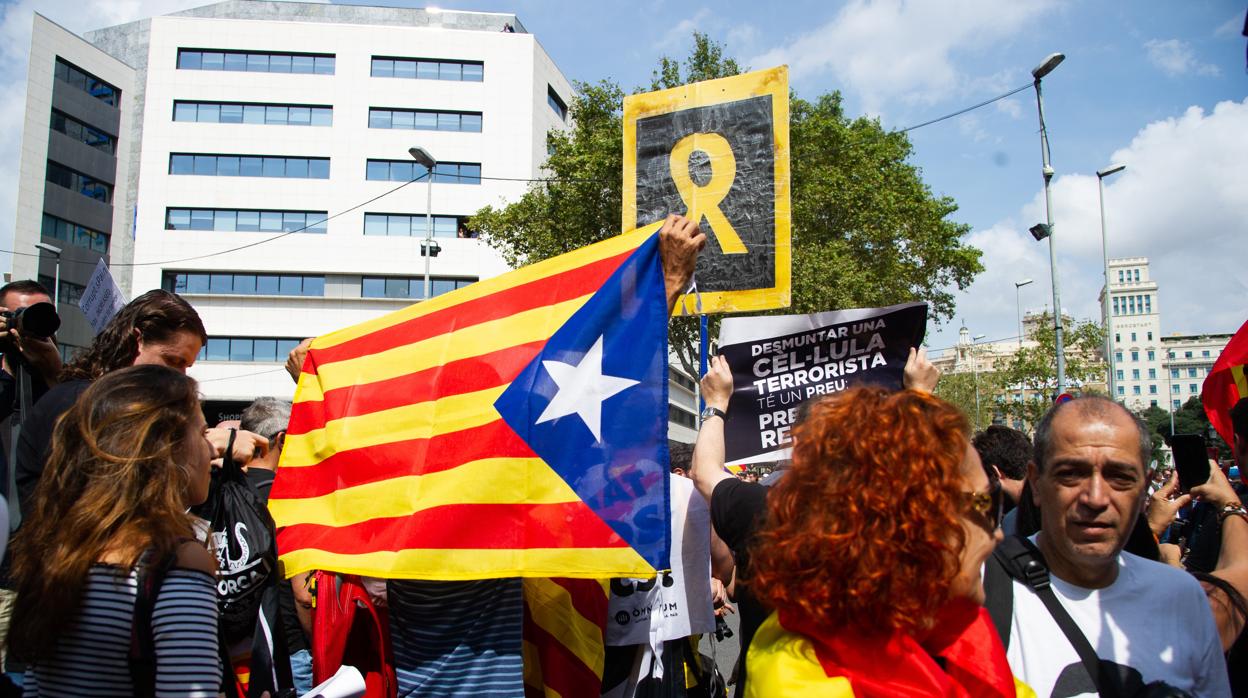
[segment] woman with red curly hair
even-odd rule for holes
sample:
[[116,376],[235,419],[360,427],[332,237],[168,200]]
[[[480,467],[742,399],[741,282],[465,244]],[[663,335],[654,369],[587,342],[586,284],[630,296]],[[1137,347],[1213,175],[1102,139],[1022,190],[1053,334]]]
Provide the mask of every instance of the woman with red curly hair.
[[813,403],[806,418],[795,430],[791,470],[768,496],[767,518],[754,541],[751,582],[755,595],[776,610],[759,629],[749,650],[746,696],[1016,696],[1015,684],[998,637],[982,605],[984,598],[980,569],[999,539],[1000,486],[991,484],[968,437],[969,425],[956,407],[922,392],[856,388]]

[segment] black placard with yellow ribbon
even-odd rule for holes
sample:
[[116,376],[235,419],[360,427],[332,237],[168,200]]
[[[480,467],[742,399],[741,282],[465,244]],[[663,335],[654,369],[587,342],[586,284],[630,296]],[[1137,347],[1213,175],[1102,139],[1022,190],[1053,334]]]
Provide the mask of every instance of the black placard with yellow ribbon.
[[787,68],[780,67],[625,98],[623,124],[623,230],[630,230],[676,213],[696,216],[708,237],[708,245],[699,261],[695,276],[698,298],[684,297],[677,306],[676,314],[732,312],[789,307],[791,291],[789,156],[789,116]]

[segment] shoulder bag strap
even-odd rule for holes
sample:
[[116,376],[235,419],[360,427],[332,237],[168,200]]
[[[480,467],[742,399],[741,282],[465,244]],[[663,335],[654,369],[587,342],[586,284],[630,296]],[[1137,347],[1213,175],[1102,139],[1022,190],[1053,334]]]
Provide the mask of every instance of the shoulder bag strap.
[[1053,619],[1077,653],[1085,669],[1102,698],[1117,698],[1118,694],[1102,675],[1100,659],[1086,637],[1057,597],[1051,586],[1049,570],[1041,552],[1029,539],[1013,536],[1005,539],[1012,542],[1003,553],[1005,570],[1013,577],[1024,583],[1038,596]]
[[175,556],[169,555],[156,561],[150,552],[141,556],[138,566],[135,603],[133,612],[128,664],[135,696],[139,698],[155,697],[156,684],[156,660],[152,622],[155,601],[165,577],[175,561]]

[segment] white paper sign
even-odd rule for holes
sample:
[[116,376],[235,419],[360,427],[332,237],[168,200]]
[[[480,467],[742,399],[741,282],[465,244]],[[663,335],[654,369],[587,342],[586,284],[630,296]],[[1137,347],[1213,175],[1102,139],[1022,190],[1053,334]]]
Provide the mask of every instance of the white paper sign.
[[643,644],[658,645],[665,641],[713,631],[715,626],[710,587],[710,514],[705,498],[698,493],[689,479],[671,474],[672,571],[668,574],[661,573],[654,579],[614,579],[611,583],[605,644],[612,646]]
[[79,301],[79,306],[97,334],[101,331],[116,314],[127,304],[102,257],[98,263]]
[[344,665],[328,680],[314,688],[301,698],[359,698],[365,695],[366,689],[365,679],[355,667]]

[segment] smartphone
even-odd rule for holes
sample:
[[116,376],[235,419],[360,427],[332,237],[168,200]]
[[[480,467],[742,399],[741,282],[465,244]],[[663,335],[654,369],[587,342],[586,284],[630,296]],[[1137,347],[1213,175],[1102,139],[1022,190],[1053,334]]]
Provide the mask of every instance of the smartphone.
[[1172,449],[1174,465],[1179,478],[1179,487],[1182,492],[1190,491],[1194,487],[1204,484],[1208,481],[1210,475],[1207,444],[1204,437],[1198,434],[1176,434],[1171,437],[1170,444]]

